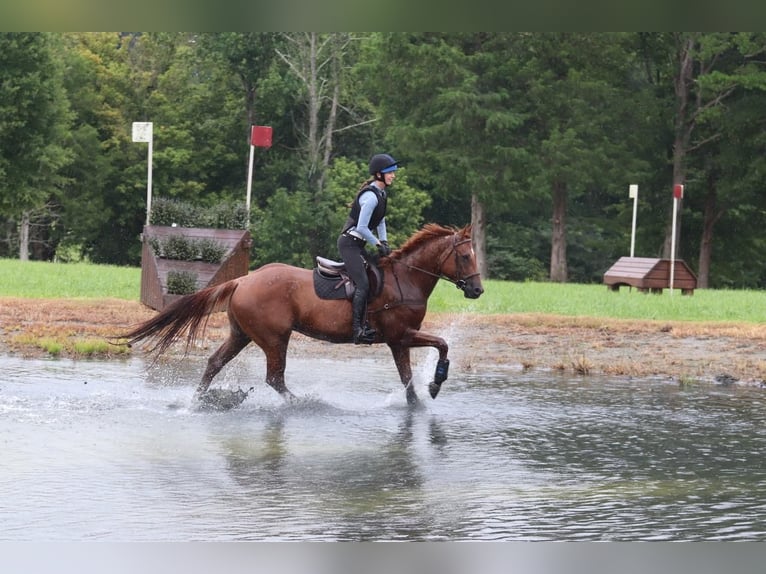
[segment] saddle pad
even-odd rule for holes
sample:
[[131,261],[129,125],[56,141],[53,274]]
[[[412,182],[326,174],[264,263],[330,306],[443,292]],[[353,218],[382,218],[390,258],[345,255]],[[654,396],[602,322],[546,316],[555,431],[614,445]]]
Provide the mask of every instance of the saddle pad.
[[346,299],[351,297],[349,291],[352,287],[348,278],[336,275],[332,276],[323,275],[316,267],[313,273],[314,287],[316,295],[321,299]]

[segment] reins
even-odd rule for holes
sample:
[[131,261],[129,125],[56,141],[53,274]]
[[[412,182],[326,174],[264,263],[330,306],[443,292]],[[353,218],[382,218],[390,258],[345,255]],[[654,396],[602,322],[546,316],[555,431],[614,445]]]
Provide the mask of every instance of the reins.
[[481,273],[477,272],[457,279],[453,279],[441,273],[441,268],[448,257],[453,253],[455,254],[455,261],[456,269],[460,272],[460,263],[457,252],[458,246],[471,241],[470,238],[459,241],[455,240],[450,251],[445,254],[438,264],[439,273],[435,273],[425,269],[418,267],[397,259],[392,260],[396,263],[404,265],[410,269],[416,270],[438,279],[443,279],[451,283],[455,284],[458,289],[464,290],[466,286],[466,281],[471,278]]
[[[458,246],[471,241],[470,238],[459,241],[455,238],[452,245],[452,249],[445,254],[438,263],[438,273],[433,272],[397,259],[391,259],[392,263],[397,263],[405,266],[409,269],[418,271],[437,279],[443,279],[455,285],[459,290],[465,290],[467,284],[467,280],[481,273],[476,272],[466,276],[453,279],[441,273],[442,266],[449,256],[454,252],[456,271],[460,272],[461,267],[457,250]],[[392,264],[392,270],[399,292],[400,300],[393,303],[386,303],[381,308],[368,310],[370,314],[385,310],[404,305],[425,305],[426,301],[414,300],[409,301],[405,299],[401,287],[398,276]]]

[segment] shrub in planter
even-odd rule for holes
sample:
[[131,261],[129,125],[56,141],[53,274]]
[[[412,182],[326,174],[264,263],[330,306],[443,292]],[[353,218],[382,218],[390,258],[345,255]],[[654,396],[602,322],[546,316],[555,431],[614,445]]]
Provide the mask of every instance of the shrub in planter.
[[171,226],[175,224],[181,227],[195,227],[198,219],[198,210],[190,204],[172,199],[157,198],[153,203],[150,219],[152,225],[167,226]]
[[205,262],[212,263],[219,263],[222,261],[227,249],[225,245],[220,242],[210,238],[202,238],[195,241],[200,259]]
[[171,270],[167,275],[167,293],[172,294],[185,295],[193,293],[197,290],[197,274],[192,272]]
[[163,257],[162,248],[162,243],[159,237],[151,236],[147,240],[151,249],[156,257]]
[[165,226],[171,226],[175,224],[180,227],[195,227],[229,229],[243,229],[247,227],[248,221],[248,215],[244,202],[219,202],[211,207],[198,207],[180,200],[158,198],[153,202],[150,218],[152,225]]
[[248,225],[248,214],[244,202],[222,202],[207,211],[207,224],[209,227],[223,229],[245,229]]
[[191,261],[195,259],[198,251],[195,240],[186,237],[182,235],[171,235],[166,237],[162,243],[162,250],[165,258],[187,261]]

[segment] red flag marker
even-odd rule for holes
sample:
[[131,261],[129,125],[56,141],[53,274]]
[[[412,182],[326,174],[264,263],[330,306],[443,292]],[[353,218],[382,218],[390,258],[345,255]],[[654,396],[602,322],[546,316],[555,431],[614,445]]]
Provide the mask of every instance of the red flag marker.
[[270,148],[272,144],[272,128],[269,126],[252,126],[251,131],[251,145],[257,147]]

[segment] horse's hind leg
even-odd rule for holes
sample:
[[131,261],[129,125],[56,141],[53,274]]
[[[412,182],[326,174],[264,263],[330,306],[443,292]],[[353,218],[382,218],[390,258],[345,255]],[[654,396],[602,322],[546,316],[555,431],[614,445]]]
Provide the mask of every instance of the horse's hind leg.
[[224,342],[214,353],[208,360],[206,369],[195,393],[197,397],[205,393],[210,385],[214,377],[219,373],[221,369],[250,343],[249,337],[236,328],[232,328],[228,337]]

